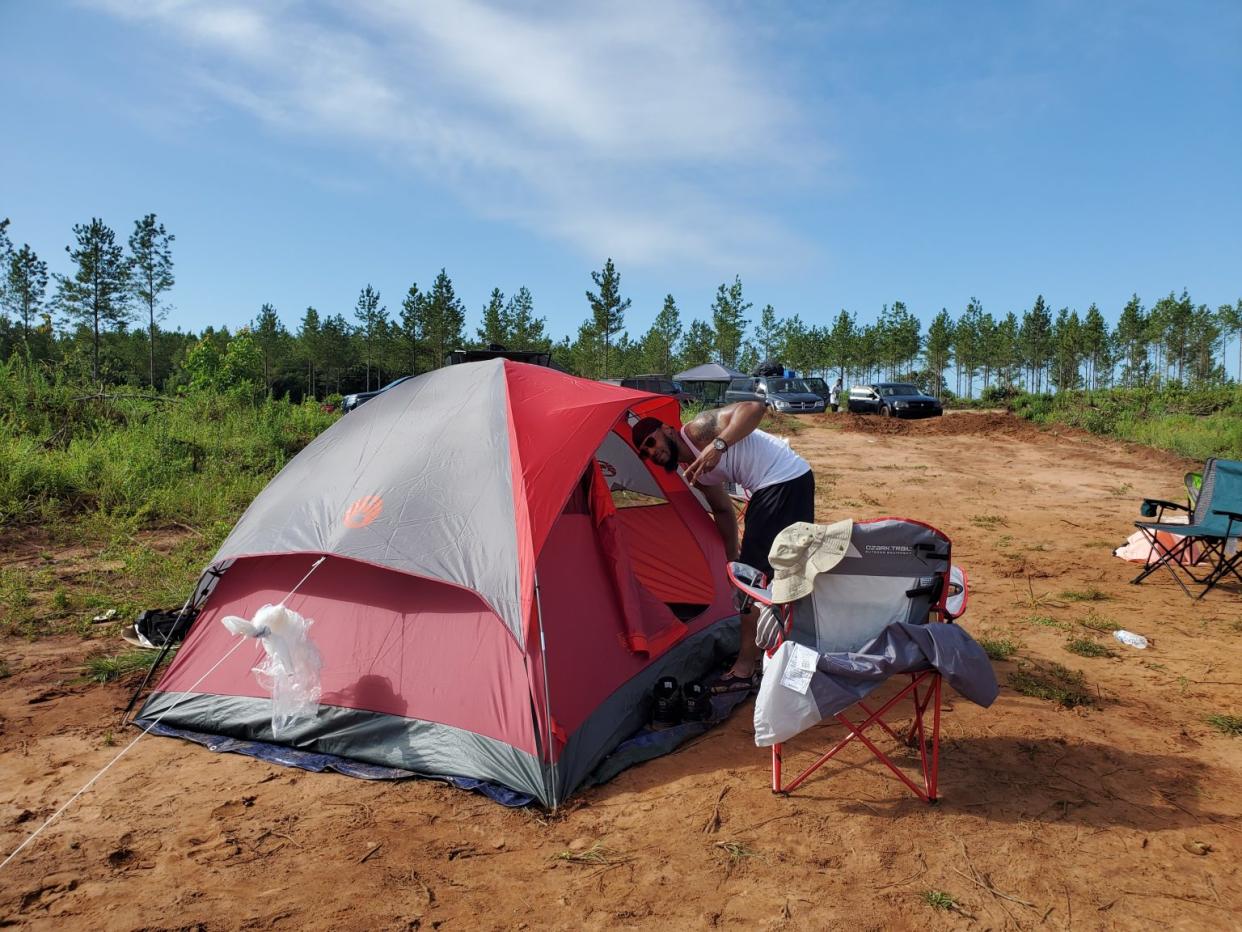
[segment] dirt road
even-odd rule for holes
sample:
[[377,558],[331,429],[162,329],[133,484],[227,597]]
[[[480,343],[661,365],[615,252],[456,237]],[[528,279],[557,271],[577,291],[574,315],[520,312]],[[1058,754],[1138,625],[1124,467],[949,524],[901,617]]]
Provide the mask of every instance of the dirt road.
[[[381,784],[290,770],[168,739],[147,738],[0,876],[0,924],[36,928],[180,929],[847,928],[1227,928],[1242,914],[1242,738],[1225,736],[1205,723],[1209,714],[1242,713],[1242,602],[1236,588],[1192,604],[1167,577],[1130,587],[1133,570],[1110,554],[1129,532],[1141,495],[1177,498],[1185,462],[1075,433],[1046,433],[1003,415],[962,414],[918,424],[821,416],[791,439],[817,468],[819,520],[892,514],[924,519],[948,533],[972,583],[968,630],[1016,644],[1016,655],[996,665],[1001,682],[1056,662],[1084,675],[1082,691],[1092,704],[1071,709],[1005,687],[991,710],[950,697],[945,718],[940,805],[921,804],[860,753],[828,768],[790,799],[769,794],[766,753],[754,747],[748,706],[700,741],[578,796],[558,815],[511,810],[429,781]],[[128,690],[77,682],[80,658],[99,646],[59,639],[0,641],[9,676],[0,680],[0,845],[5,855],[132,737],[115,726]],[[786,747],[792,769],[836,731],[813,730]],[[1146,652],[1120,646],[1104,629],[1113,622],[1152,639]],[[1112,648],[1114,656],[1079,657],[1064,646],[1078,637]],[[11,549],[0,561],[11,565],[24,555]]]

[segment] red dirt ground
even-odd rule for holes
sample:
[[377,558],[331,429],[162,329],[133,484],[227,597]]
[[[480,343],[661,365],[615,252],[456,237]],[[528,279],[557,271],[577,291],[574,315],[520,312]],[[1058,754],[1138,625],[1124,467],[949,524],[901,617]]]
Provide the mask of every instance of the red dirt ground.
[[[1073,710],[1005,688],[987,711],[948,693],[939,806],[923,805],[857,750],[785,799],[769,794],[767,753],[754,747],[748,704],[729,722],[689,746],[576,797],[561,812],[511,811],[436,783],[370,784],[335,775],[306,774],[168,739],[145,738],[0,876],[0,926],[112,929],[421,928],[449,929],[762,928],[1218,929],[1237,926],[1242,910],[1242,739],[1219,734],[1204,722],[1211,713],[1242,713],[1242,613],[1236,588],[1193,603],[1164,575],[1130,587],[1135,570],[1110,555],[1130,532],[1140,496],[1177,497],[1186,462],[1072,432],[1048,433],[1002,415],[955,414],[933,422],[900,423],[842,416],[814,418],[790,440],[817,467],[819,520],[898,514],[930,521],[949,534],[973,584],[965,625],[978,636],[1007,637],[1020,644],[1016,658],[995,664],[1003,685],[1021,664],[1057,662],[1084,672],[1095,706]],[[79,664],[97,646],[69,637],[0,641],[11,676],[0,680],[0,843],[6,855],[117,752],[134,732],[116,727],[128,689],[80,684]],[[1153,640],[1147,652],[1129,649],[1081,622],[1112,620]],[[798,765],[836,732],[822,727],[787,744],[787,769]],[[1083,658],[1065,651],[1072,636],[1116,647],[1114,657]],[[0,545],[0,565],[21,564],[23,544]],[[929,891],[948,893],[957,907],[937,911],[924,898]]]

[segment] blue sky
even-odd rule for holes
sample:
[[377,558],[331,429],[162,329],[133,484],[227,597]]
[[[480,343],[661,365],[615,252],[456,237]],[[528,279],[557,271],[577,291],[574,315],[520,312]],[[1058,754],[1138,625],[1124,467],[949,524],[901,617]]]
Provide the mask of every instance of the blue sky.
[[362,285],[373,283],[393,310],[412,281],[424,286],[445,266],[469,310],[471,331],[490,289],[528,286],[554,334],[572,333],[585,315],[589,273],[612,255],[632,304],[626,325],[637,336],[672,292],[686,318],[707,317],[717,284],[741,275],[749,301],[820,323],[843,307],[871,321],[884,303],[901,300],[926,321],[943,306],[958,314],[973,294],[994,314],[1023,310],[1040,291],[1054,308],[1099,305],[1111,320],[1135,290],[1147,303],[1182,287],[1213,307],[1242,295],[1242,3],[790,3],[694,2],[560,3],[459,0],[234,3],[227,0],[89,0],[79,3],[1,1],[0,215],[12,217],[11,237],[30,244],[62,272],[72,224],[100,215],[124,237],[138,216],[154,211],[177,236],[173,326],[239,325],[270,301],[292,327],[306,306],[349,314]]

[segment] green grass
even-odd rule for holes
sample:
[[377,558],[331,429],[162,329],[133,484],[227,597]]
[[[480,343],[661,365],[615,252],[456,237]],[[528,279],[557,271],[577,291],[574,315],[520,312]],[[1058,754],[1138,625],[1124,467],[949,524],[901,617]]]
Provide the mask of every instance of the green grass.
[[1206,721],[1211,727],[1225,735],[1237,737],[1242,736],[1242,715],[1214,714],[1207,717]]
[[1110,600],[1112,596],[1093,586],[1081,590],[1066,590],[1060,593],[1060,597],[1070,602],[1093,602]]
[[1118,629],[1119,627],[1113,619],[1101,615],[1092,608],[1084,617],[1077,620],[1077,623],[1084,627],[1094,631],[1110,633]]
[[121,679],[140,671],[145,672],[155,660],[157,653],[153,651],[135,649],[112,655],[98,655],[88,659],[84,668],[84,673],[89,680],[102,684]]
[[[143,608],[179,608],[200,572],[246,507],[287,461],[336,419],[316,403],[298,404],[225,393],[193,393],[152,399],[124,386],[110,388],[102,399],[94,387],[75,384],[55,370],[27,369],[16,359],[0,363],[0,527],[43,560],[17,569],[0,569],[0,632],[30,637],[73,630],[85,636],[113,635],[116,626],[91,625],[91,617],[115,608],[120,622],[129,622]],[[61,556],[65,548],[74,548],[71,560]]]
[[980,514],[971,516],[970,523],[979,527],[991,530],[1001,526],[1008,527],[1008,522],[1004,516],[992,514]]
[[13,363],[0,363],[0,524],[37,524],[94,513],[105,516],[110,523],[131,518],[148,527],[181,523],[200,529],[222,519],[232,522],[273,475],[335,418],[313,403],[298,405],[272,400],[255,401],[234,395],[198,393],[156,401],[133,397],[99,398],[85,394],[88,390],[41,370],[27,371]]
[[926,904],[934,909],[945,911],[954,910],[958,908],[958,904],[951,895],[942,891],[932,890],[928,890],[921,893],[921,898]]
[[1079,656],[1090,658],[1113,657],[1116,653],[1106,646],[1088,638],[1079,637],[1068,640],[1065,645],[1066,650]]
[[[1210,456],[1242,458],[1242,390],[1236,384],[1190,389],[1175,384],[1160,389],[1148,388],[1063,392],[1056,395],[1022,395],[1013,400],[1012,409],[1018,415],[1042,424],[1065,424],[1099,434],[1164,449],[1201,461]],[[1119,487],[1112,490],[1114,496],[1123,494]]]
[[997,638],[985,637],[980,637],[977,642],[983,647],[989,658],[995,661],[1005,661],[1015,654],[1019,648],[1019,644],[1006,637]]
[[1028,623],[1034,624],[1039,626],[1065,630],[1069,628],[1069,625],[1048,615],[1031,615],[1026,619]]
[[1009,685],[1022,695],[1054,702],[1068,708],[1094,705],[1093,697],[1087,692],[1084,675],[1081,671],[1072,670],[1057,662],[1051,662],[1046,665],[1024,666],[1009,675]]

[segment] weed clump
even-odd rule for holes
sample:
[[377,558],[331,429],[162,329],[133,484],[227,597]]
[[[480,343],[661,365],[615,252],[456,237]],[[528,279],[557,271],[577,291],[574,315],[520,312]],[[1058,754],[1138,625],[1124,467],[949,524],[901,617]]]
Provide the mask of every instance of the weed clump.
[[1093,586],[1081,590],[1066,590],[1060,593],[1060,597],[1071,602],[1093,602],[1110,600],[1112,596]]
[[1006,661],[1017,652],[1019,645],[1010,638],[998,638],[980,637],[977,642],[983,647],[989,658],[995,661]]
[[1223,734],[1236,737],[1242,736],[1242,716],[1227,714],[1213,714],[1206,719],[1207,723],[1213,728]]
[[142,650],[132,650],[113,655],[99,655],[89,658],[85,665],[84,672],[89,680],[102,684],[121,679],[137,672],[147,670],[155,658],[151,652]]
[[1113,657],[1116,653],[1104,645],[1085,637],[1071,638],[1065,645],[1066,650],[1079,656],[1090,658]]
[[1052,662],[1044,666],[1025,667],[1010,674],[1009,685],[1022,695],[1059,703],[1065,708],[1086,707],[1094,705],[1094,699],[1087,691],[1084,675],[1081,671],[1072,670],[1057,662]]

